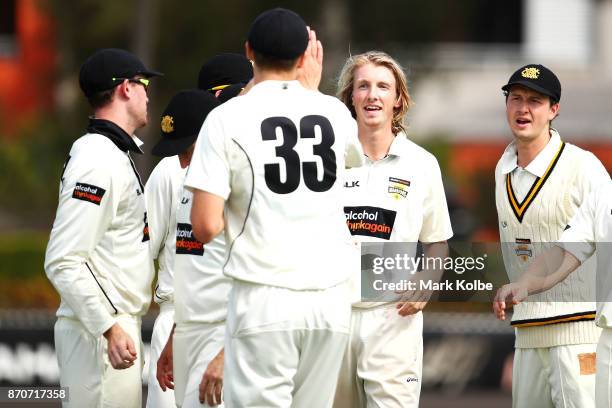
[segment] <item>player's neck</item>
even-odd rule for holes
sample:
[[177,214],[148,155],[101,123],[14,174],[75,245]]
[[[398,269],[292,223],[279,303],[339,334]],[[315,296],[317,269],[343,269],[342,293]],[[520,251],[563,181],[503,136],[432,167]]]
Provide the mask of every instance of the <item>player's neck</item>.
[[115,124],[125,131],[128,135],[133,136],[133,135],[137,127],[133,125],[129,115],[126,111],[109,105],[109,106],[98,109],[94,112],[94,118],[100,119],[107,120]]
[[534,139],[522,139],[518,138],[516,139],[517,159],[517,163],[519,167],[524,168],[528,166],[547,145],[551,137],[548,129],[546,132]]
[[268,80],[287,81],[297,80],[297,72],[296,68],[289,71],[267,70],[269,69],[264,70],[254,69],[254,75],[253,80],[255,84]]
[[358,136],[363,148],[364,152],[369,159],[375,161],[382,159],[387,156],[388,153],[395,136],[389,128],[367,128],[359,125]]

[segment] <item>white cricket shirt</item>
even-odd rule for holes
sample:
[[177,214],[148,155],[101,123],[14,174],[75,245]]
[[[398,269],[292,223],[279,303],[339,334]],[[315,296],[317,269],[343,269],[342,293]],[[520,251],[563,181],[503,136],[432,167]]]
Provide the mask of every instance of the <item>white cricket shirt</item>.
[[[550,129],[551,137],[544,149],[524,169],[518,168],[516,143],[512,142],[506,149],[496,168],[496,203],[502,252],[506,271],[511,281],[516,281],[534,259],[561,236],[564,228],[592,189],[604,182],[609,177],[600,161],[591,153],[569,143],[564,143],[555,129]],[[596,342],[599,334],[593,322],[595,315],[594,263],[587,263],[563,282],[544,292],[529,296],[529,300],[514,307],[512,324],[516,329],[516,348],[532,348]]]
[[78,319],[95,338],[115,324],[114,316],[119,314],[142,315],[147,311],[151,296],[150,288],[153,277],[153,263],[150,256],[143,187],[128,152],[139,150],[132,138],[111,122],[93,119],[102,132],[106,132],[109,136],[91,132],[74,141],[65,165],[60,186],[58,208],[46,252],[45,272],[61,296],[61,303],[57,312],[58,316]]
[[405,134],[401,133],[394,138],[387,156],[375,162],[367,158],[363,167],[348,169],[344,183],[344,207],[346,222],[352,235],[359,241],[391,241],[415,243],[419,241],[426,243],[440,242],[451,238],[453,234],[440,169],[436,158],[424,149],[406,138]]
[[[406,249],[412,257],[416,256],[417,242],[430,243],[444,241],[451,238],[453,234],[440,169],[436,158],[424,149],[408,139],[404,133],[399,133],[394,139],[386,157],[377,161],[367,158],[363,167],[348,169],[344,183],[344,209],[347,225],[355,242],[382,242],[386,241],[403,242],[409,245]],[[356,302],[352,306],[363,308],[378,306],[382,303],[371,300],[366,302]],[[355,276],[354,285],[368,281],[368,277]],[[384,256],[384,252],[371,255]],[[369,270],[360,273],[371,273]]]
[[174,259],[176,236],[176,211],[183,189],[183,182],[188,168],[181,168],[178,156],[165,157],[159,162],[152,172],[145,187],[145,195],[149,225],[150,244],[152,258],[158,260],[158,267],[157,282],[154,293],[154,302],[161,303],[168,301],[173,302],[173,281]]
[[228,276],[245,281],[300,290],[328,288],[347,280],[353,268],[348,265],[353,252],[342,209],[342,194],[346,155],[348,165],[360,165],[363,159],[355,122],[347,108],[336,98],[303,88],[298,81],[269,81],[256,84],[246,95],[235,98],[216,108],[208,116],[200,133],[185,184],[188,188],[206,191],[226,199],[225,232],[228,248],[228,260],[223,270]]
[[583,263],[595,253],[597,267],[596,281],[597,289],[597,313],[596,322],[598,326],[605,328],[612,328],[612,181],[608,180],[608,182],[592,192],[572,219],[560,238],[561,246],[574,255]]
[[227,313],[227,303],[232,280],[223,274],[222,270],[225,259],[225,240],[222,233],[205,245],[196,240],[193,234],[190,218],[193,194],[188,189],[183,189],[176,215],[174,270],[175,308],[175,320],[176,324],[195,323],[212,323],[224,321]]

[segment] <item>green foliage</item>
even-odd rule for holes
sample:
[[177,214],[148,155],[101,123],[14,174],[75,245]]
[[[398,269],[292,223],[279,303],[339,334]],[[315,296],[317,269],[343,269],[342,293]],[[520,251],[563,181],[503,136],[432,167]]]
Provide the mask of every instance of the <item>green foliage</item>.
[[0,235],[0,279],[11,279],[26,280],[34,278],[44,277],[44,259],[46,246],[48,239],[48,232],[41,232],[28,231],[24,232],[19,232],[7,233]]
[[71,141],[61,129],[57,121],[48,116],[31,122],[24,128],[20,138],[4,140],[0,145],[0,190],[6,192],[0,196],[0,208],[10,213],[22,216],[27,224],[49,228],[51,219],[57,202],[58,183],[63,162],[68,153],[68,148]]

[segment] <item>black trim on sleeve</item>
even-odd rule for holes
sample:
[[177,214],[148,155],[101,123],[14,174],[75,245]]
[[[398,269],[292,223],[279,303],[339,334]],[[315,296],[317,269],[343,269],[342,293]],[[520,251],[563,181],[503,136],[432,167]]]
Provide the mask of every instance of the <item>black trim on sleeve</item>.
[[87,263],[85,263],[86,266],[90,272],[92,276],[96,282],[98,286],[114,310],[115,311],[114,314],[118,314],[118,310],[117,309],[112,302],[104,290],[95,276],[93,272]]
[[235,237],[230,246],[225,264],[223,266],[223,271],[229,262],[234,244],[237,239],[243,234],[250,212],[251,207],[254,194],[254,182],[255,184],[254,171],[253,166],[249,156],[245,150],[236,140],[232,139],[233,142],[242,150],[246,157],[248,161],[249,165],[251,169],[252,187],[248,206],[244,221],[240,233]]

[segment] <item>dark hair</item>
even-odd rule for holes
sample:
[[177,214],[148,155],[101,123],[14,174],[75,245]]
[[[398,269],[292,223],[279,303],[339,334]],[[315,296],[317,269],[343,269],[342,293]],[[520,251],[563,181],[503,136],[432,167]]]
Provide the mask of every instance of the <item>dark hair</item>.
[[91,95],[87,98],[90,105],[94,109],[98,109],[104,107],[112,101],[114,92],[117,87],[114,87],[103,91],[97,92]]
[[280,59],[271,56],[265,55],[253,50],[254,54],[254,60],[256,65],[261,68],[266,69],[280,71],[290,71],[294,68],[297,63],[299,56],[293,59],[285,60],[287,59]]

